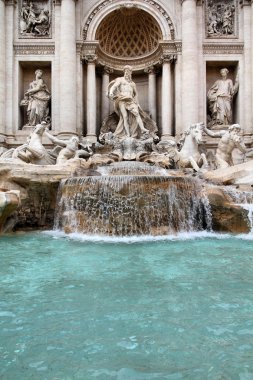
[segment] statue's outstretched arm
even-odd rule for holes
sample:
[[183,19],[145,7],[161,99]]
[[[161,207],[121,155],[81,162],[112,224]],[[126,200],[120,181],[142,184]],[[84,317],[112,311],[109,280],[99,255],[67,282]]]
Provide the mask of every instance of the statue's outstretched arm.
[[114,95],[114,92],[118,85],[117,79],[109,83],[108,88],[107,96],[111,99],[113,99]]
[[61,147],[66,147],[67,143],[64,141],[57,138],[53,136],[49,133],[48,132],[46,129],[44,133],[55,145],[63,146]]
[[224,135],[225,131],[214,132],[209,129],[205,126],[204,125],[203,129],[205,133],[211,137],[222,137]]

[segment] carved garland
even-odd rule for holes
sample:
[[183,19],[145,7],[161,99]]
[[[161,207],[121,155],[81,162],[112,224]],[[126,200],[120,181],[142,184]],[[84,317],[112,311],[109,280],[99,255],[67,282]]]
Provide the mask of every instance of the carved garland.
[[[117,2],[117,0],[105,0],[96,7],[91,13],[88,17],[84,26],[83,31],[83,40],[85,41],[87,38],[87,33],[91,22],[97,13],[99,12],[108,5],[112,4]],[[175,30],[172,22],[170,17],[163,7],[155,1],[151,0],[143,0],[143,2],[148,4],[157,9],[166,20],[170,30],[172,40],[174,40],[175,36]]]

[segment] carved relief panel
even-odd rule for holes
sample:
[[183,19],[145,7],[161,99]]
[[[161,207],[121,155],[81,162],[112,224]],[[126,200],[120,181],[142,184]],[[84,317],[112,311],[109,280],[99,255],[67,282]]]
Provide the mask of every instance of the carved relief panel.
[[35,0],[31,1],[25,0],[21,0],[19,4],[19,38],[51,38],[51,29],[52,7],[51,0]]
[[233,38],[237,37],[237,8],[238,10],[237,0],[205,0],[205,14],[206,38]]

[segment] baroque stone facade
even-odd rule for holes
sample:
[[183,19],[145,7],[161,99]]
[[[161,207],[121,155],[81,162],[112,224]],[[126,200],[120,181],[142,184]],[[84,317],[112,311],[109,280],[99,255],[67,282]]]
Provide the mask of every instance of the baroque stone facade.
[[[47,99],[41,98],[33,103],[39,108],[46,102],[45,118],[49,121],[52,134],[64,139],[71,135],[85,136],[91,142],[97,141],[103,121],[113,110],[113,102],[105,95],[108,84],[120,75],[125,65],[131,65],[133,69],[132,75],[137,87],[140,107],[157,123],[159,137],[163,139],[179,135],[186,130],[191,123],[203,122],[212,128],[211,117],[207,94],[211,87],[220,77],[220,70],[226,68],[231,81],[239,85],[231,100],[232,118],[229,122],[240,124],[246,137],[246,142],[250,147],[253,133],[253,21],[253,5],[252,1],[226,0],[207,0],[203,1],[189,0],[173,0],[169,2],[156,0],[74,0],[52,0],[14,1],[0,0],[0,58],[3,63],[0,68],[0,143],[2,147],[10,148],[24,143],[31,132],[27,118],[27,110],[21,104],[30,84],[34,82],[34,74],[37,69],[43,72],[43,82],[48,94]],[[215,142],[209,138],[209,148],[215,147]],[[45,143],[51,146],[51,141],[45,138]]]

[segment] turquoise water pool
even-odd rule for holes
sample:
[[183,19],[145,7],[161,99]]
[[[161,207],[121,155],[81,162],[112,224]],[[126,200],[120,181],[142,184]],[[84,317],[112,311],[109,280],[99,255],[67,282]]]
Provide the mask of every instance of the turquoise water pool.
[[129,244],[123,238],[117,241],[107,240],[72,239],[52,234],[33,233],[0,237],[1,276],[0,299],[0,380],[94,380],[161,380],[165,379],[222,380],[232,379],[247,380],[253,379],[253,241],[247,238],[206,236],[202,235],[189,238],[185,236],[164,240],[143,239],[139,243],[133,238]]

